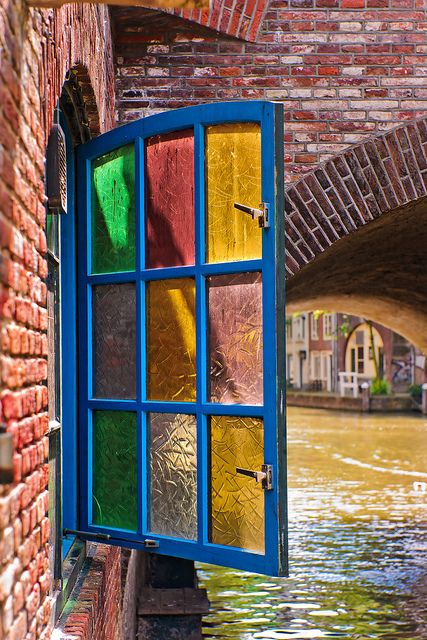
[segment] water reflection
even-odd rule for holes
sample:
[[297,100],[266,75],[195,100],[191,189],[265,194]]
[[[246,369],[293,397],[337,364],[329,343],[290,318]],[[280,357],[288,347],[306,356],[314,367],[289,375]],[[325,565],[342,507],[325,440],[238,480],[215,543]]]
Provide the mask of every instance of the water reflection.
[[333,638],[397,640],[427,640],[427,492],[423,490],[427,477],[427,422],[419,416],[363,415],[291,408],[288,412],[290,509],[290,579],[280,579],[203,565],[198,568],[202,586],[207,587],[213,611],[204,621],[205,638],[244,640],[278,640],[320,638]]

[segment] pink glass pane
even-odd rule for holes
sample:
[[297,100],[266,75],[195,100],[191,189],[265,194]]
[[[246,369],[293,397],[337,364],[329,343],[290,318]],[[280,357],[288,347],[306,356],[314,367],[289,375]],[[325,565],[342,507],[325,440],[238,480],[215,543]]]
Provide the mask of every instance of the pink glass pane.
[[262,332],[262,282],[260,273],[242,273],[238,274],[210,277],[208,281],[210,379],[209,397],[211,402],[245,404],[263,404],[263,355]]
[[195,258],[194,225],[194,138],[192,129],[148,138],[146,145],[146,264],[147,268],[159,268],[194,264]]

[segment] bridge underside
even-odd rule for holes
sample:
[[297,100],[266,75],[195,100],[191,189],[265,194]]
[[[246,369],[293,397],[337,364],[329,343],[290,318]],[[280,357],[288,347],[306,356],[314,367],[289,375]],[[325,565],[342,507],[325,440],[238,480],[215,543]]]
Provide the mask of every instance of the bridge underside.
[[351,147],[302,177],[299,181],[287,187],[285,204],[287,295],[288,312],[320,309],[359,315],[386,325],[407,338],[427,354],[427,117],[403,125]]
[[422,198],[396,210],[387,213],[336,242],[301,269],[287,281],[287,308],[290,312],[322,309],[358,315],[380,322],[404,336],[427,354],[427,198]]

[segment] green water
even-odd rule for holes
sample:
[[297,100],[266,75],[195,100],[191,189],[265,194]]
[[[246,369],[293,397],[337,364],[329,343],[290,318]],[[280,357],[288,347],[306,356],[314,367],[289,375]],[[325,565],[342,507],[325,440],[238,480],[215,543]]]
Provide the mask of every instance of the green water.
[[291,408],[288,413],[290,528],[290,578],[273,578],[199,564],[200,585],[207,588],[213,611],[204,620],[204,638],[244,640],[273,640],[327,638],[402,640],[427,640],[427,421],[420,416],[380,415],[363,415]]

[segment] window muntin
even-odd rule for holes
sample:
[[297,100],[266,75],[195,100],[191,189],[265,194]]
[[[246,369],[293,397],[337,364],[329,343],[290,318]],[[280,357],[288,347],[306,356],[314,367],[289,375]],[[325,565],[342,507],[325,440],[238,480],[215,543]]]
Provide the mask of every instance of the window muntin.
[[[212,137],[232,140],[223,147],[223,156],[243,154],[248,130],[259,146],[259,157],[269,157],[269,167],[274,167],[274,144],[261,137],[264,107],[253,105],[258,122],[216,123],[201,121],[194,125],[187,121],[179,132],[155,130],[154,121],[166,119],[173,114],[153,117],[153,127],[137,122],[134,140],[135,158],[136,248],[135,269],[96,273],[90,268],[94,250],[84,250],[93,218],[88,211],[89,229],[81,229],[83,278],[81,283],[82,349],[88,353],[88,362],[81,365],[82,437],[90,439],[96,413],[133,411],[137,417],[137,484],[138,524],[136,533],[117,522],[115,526],[94,522],[95,505],[90,492],[96,481],[94,474],[95,460],[86,457],[87,468],[82,467],[82,526],[95,534],[107,530],[113,540],[144,544],[147,537],[153,537],[160,552],[194,558],[215,560],[220,563],[270,572],[282,571],[284,549],[279,540],[277,512],[283,521],[284,507],[278,505],[278,488],[284,486],[283,468],[277,465],[277,425],[282,426],[282,407],[277,405],[277,362],[282,358],[280,372],[284,372],[284,348],[277,346],[277,326],[282,332],[284,311],[278,316],[276,273],[273,268],[280,224],[274,217],[273,205],[270,230],[265,234],[257,223],[233,208],[236,192],[226,199],[226,211],[231,220],[240,220],[236,228],[247,227],[257,240],[238,247],[238,255],[232,253],[234,221],[224,241],[225,250],[217,248],[215,262],[211,248],[212,218],[208,192]],[[247,545],[245,536],[235,544],[214,542],[210,535],[209,514],[213,505],[207,486],[214,484],[210,464],[210,424],[222,414],[224,428],[232,419],[248,425],[253,421],[260,425],[264,443],[260,453],[260,464],[273,460],[278,480],[271,492],[261,492],[264,508],[262,529],[270,541],[269,545]],[[96,397],[87,391],[97,386],[92,379],[93,330],[90,300],[96,287],[120,283],[136,285],[136,343],[137,361],[135,398]],[[242,313],[242,287],[247,287],[260,308],[253,311],[256,327],[250,331],[242,324],[242,337],[255,346],[249,356],[257,364],[249,395],[214,397],[209,380],[210,346],[232,350],[226,339],[210,341],[213,331],[209,331],[209,297],[212,289],[234,292],[222,301],[224,314],[236,310]],[[155,226],[146,222],[161,205],[170,214],[170,204],[153,204],[158,192],[147,187],[147,173],[156,169],[149,156],[155,146],[157,158],[169,156],[174,135],[187,151],[194,143],[194,265],[186,236],[192,236],[192,221],[180,226],[177,220],[169,221],[175,246],[183,243],[173,259],[169,261],[170,247],[160,246],[154,234],[147,240],[149,229]],[[187,480],[197,477],[196,519],[192,531],[177,517],[177,523],[170,523],[171,509],[167,505],[159,521],[158,489],[171,472],[171,464],[159,459],[152,436],[156,422],[171,435],[165,448],[174,458],[173,466],[177,472],[191,468]],[[82,149],[82,181],[87,180],[86,169],[96,167],[96,157],[107,157],[110,151],[104,140],[112,139],[118,155],[121,135],[129,126],[95,140]],[[267,178],[259,169],[264,198],[275,206],[280,172]],[[245,196],[242,186],[245,176],[253,177],[240,161],[237,195]],[[234,355],[226,354],[230,366],[235,369],[243,353],[234,344]],[[190,421],[193,415],[196,421],[195,441],[190,442],[192,429],[182,429],[182,420]],[[171,188],[167,198],[180,197],[172,163]],[[250,367],[243,362],[243,387]],[[261,189],[254,200],[250,205],[260,207]],[[214,329],[222,329],[216,318],[211,318]],[[237,146],[238,132],[242,132],[241,151]],[[91,200],[90,194],[82,200],[83,209]],[[163,500],[168,505],[168,491],[164,488]],[[159,184],[157,175],[151,175],[152,184]],[[233,119],[241,117],[239,104]],[[270,112],[280,113],[273,105],[269,105]],[[86,189],[94,189],[91,177]],[[189,131],[194,131],[194,141],[190,139]],[[266,317],[273,324],[266,328]],[[279,158],[281,144],[275,148]],[[257,390],[262,390],[263,396],[259,399]],[[126,135],[127,147],[132,136]],[[196,464],[194,469],[194,447],[196,451]],[[259,314],[264,319],[260,328]],[[227,326],[222,325],[224,338]],[[178,254],[187,258],[176,260]]]

